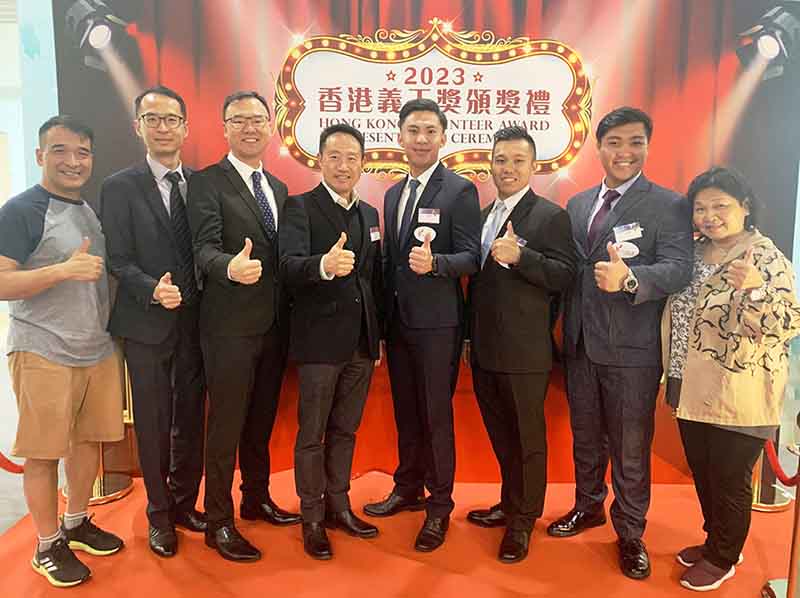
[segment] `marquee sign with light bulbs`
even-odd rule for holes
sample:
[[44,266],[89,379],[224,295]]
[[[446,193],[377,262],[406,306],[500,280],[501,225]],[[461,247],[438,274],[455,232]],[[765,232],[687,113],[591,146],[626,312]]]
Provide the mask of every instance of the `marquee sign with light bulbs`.
[[408,171],[404,153],[398,143],[398,114],[402,103],[420,97],[436,100],[448,117],[447,142],[440,155],[445,165],[459,173],[484,180],[488,177],[493,132],[509,125],[525,126],[537,142],[538,174],[551,174],[568,165],[583,147],[590,127],[592,90],[589,76],[577,52],[559,41],[522,38],[496,38],[494,32],[458,32],[440,19],[432,19],[428,29],[377,31],[374,36],[316,36],[303,40],[290,50],[282,67],[276,90],[276,126],[286,152],[305,166],[318,169],[318,135],[326,125],[342,122],[353,125],[366,136],[365,171],[393,177]]

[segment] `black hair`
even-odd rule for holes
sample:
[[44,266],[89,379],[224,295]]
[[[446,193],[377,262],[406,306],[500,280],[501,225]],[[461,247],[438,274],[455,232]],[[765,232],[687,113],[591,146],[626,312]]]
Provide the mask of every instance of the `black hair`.
[[226,97],[223,103],[222,113],[223,121],[225,120],[225,116],[227,109],[230,104],[244,99],[253,98],[262,103],[266,110],[268,118],[272,118],[269,107],[265,98],[256,91],[251,90],[249,91],[238,91],[231,94]]
[[696,197],[701,191],[712,188],[717,189],[736,199],[739,204],[749,210],[749,214],[745,217],[744,226],[746,230],[752,230],[758,225],[758,214],[760,210],[760,202],[755,195],[752,188],[746,181],[742,174],[731,168],[715,166],[696,176],[690,184],[687,192],[687,196],[693,212]]
[[63,127],[76,134],[82,139],[88,139],[92,148],[94,144],[94,132],[90,127],[81,121],[69,115],[58,115],[50,118],[41,125],[38,132],[40,148],[44,146],[44,140],[47,133],[50,129],[57,127]]
[[417,98],[408,101],[403,105],[399,113],[399,121],[398,126],[401,128],[406,119],[411,113],[421,111],[432,112],[437,116],[441,124],[443,131],[447,129],[447,118],[437,103],[432,100],[424,98]]
[[624,106],[615,109],[604,116],[600,121],[596,130],[596,138],[598,145],[610,129],[620,126],[633,123],[642,123],[644,126],[648,143],[652,137],[653,127],[652,118],[642,110],[632,107]]
[[135,113],[138,117],[141,108],[141,104],[145,96],[152,93],[168,97],[174,99],[179,103],[181,111],[181,115],[186,119],[187,114],[185,101],[177,92],[163,85],[156,85],[145,90],[139,95],[134,100]]
[[510,126],[499,130],[494,134],[492,151],[494,152],[494,150],[498,142],[518,140],[524,140],[528,142],[533,152],[533,158],[535,161],[537,151],[535,142],[534,140],[526,128],[519,126]]
[[357,140],[360,147],[362,156],[365,154],[365,142],[363,134],[359,130],[352,126],[345,123],[339,123],[337,124],[330,125],[321,132],[319,140],[319,153],[322,154],[326,140],[332,135],[337,133],[341,133],[349,135],[353,137]]

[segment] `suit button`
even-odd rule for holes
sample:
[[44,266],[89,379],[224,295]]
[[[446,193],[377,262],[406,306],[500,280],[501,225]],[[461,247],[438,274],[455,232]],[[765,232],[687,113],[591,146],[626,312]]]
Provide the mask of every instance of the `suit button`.
[[356,303],[360,303],[361,299],[360,301],[360,297],[357,297],[355,300]]
[[398,291],[395,290],[394,292],[394,296],[397,297],[398,295]]

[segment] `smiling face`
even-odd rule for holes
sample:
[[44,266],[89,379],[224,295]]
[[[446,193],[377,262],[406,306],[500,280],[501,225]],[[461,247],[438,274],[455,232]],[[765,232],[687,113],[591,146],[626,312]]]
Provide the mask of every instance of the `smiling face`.
[[[232,102],[225,111],[224,135],[234,156],[243,162],[255,168],[259,165],[263,153],[270,139],[269,114],[266,108],[257,98],[249,97]],[[258,126],[257,122],[263,122],[263,126]],[[241,128],[237,128],[237,124],[241,124]]]
[[412,176],[416,177],[437,162],[440,149],[444,146],[446,140],[443,127],[436,113],[429,111],[419,110],[410,113],[404,121],[400,131],[399,145],[405,150]]
[[[182,113],[180,103],[173,98],[156,93],[149,93],[142,99],[134,126],[137,134],[143,141],[150,155],[157,160],[171,162],[177,158],[185,139],[188,135],[188,126]],[[161,117],[156,127],[147,126],[143,117],[154,116]],[[171,128],[165,122],[168,117],[179,118],[180,122],[177,127]]]
[[36,159],[38,164],[42,169],[42,186],[53,194],[74,199],[79,199],[81,190],[91,175],[93,163],[93,154],[90,140],[62,126],[55,126],[47,131],[40,141],[41,147],[36,150]]
[[362,170],[362,157],[361,147],[357,139],[351,135],[340,131],[329,136],[321,149],[320,162],[323,178],[326,184],[343,198],[349,199],[353,189],[360,178]]
[[648,141],[645,126],[641,121],[622,125],[609,129],[598,144],[599,157],[606,175],[606,185],[613,189],[621,185],[635,176],[642,170],[648,153]]
[[529,185],[529,181],[535,170],[535,157],[533,149],[528,141],[524,139],[516,139],[504,141],[498,141],[493,149],[491,169],[494,183],[498,191],[498,197],[503,201]]
[[746,217],[750,214],[749,208],[727,193],[715,188],[708,188],[697,193],[693,205],[693,223],[698,231],[715,243],[728,241],[733,239],[744,231]]

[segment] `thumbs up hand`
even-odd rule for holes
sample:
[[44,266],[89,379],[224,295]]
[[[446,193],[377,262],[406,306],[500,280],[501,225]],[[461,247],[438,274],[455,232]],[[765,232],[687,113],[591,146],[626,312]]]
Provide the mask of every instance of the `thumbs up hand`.
[[166,272],[161,278],[155,288],[153,294],[153,298],[166,309],[173,309],[179,306],[182,300],[179,287],[175,285],[173,285],[170,272]]
[[261,260],[257,259],[251,259],[252,245],[250,238],[245,238],[244,248],[229,262],[228,269],[229,278],[236,282],[249,285],[256,283],[260,279],[262,272],[262,267]]
[[61,265],[63,269],[63,276],[65,280],[73,280],[90,282],[98,280],[102,274],[104,265],[102,257],[92,255],[88,252],[90,245],[90,238],[84,237],[81,244],[73,253],[70,258]]
[[355,256],[354,252],[344,249],[347,238],[346,233],[342,232],[338,240],[323,257],[323,267],[328,276],[344,277],[351,273],[355,264]]
[[431,233],[427,233],[422,246],[412,248],[409,257],[409,266],[412,271],[419,275],[425,275],[432,271]]
[[514,231],[512,222],[509,220],[507,224],[506,231],[503,237],[496,239],[493,243],[491,249],[491,255],[499,264],[514,265],[518,264],[521,257],[521,249],[518,243],[518,238]]
[[618,251],[615,245],[610,242],[606,244],[609,257],[609,261],[600,261],[595,264],[594,273],[597,286],[602,290],[610,293],[622,290],[624,281],[628,274],[629,269],[620,256]]
[[744,257],[739,259],[733,260],[728,267],[727,277],[730,284],[737,290],[743,290],[757,288],[761,287],[764,283],[762,276],[756,267],[753,255],[753,247],[751,246],[747,251]]

